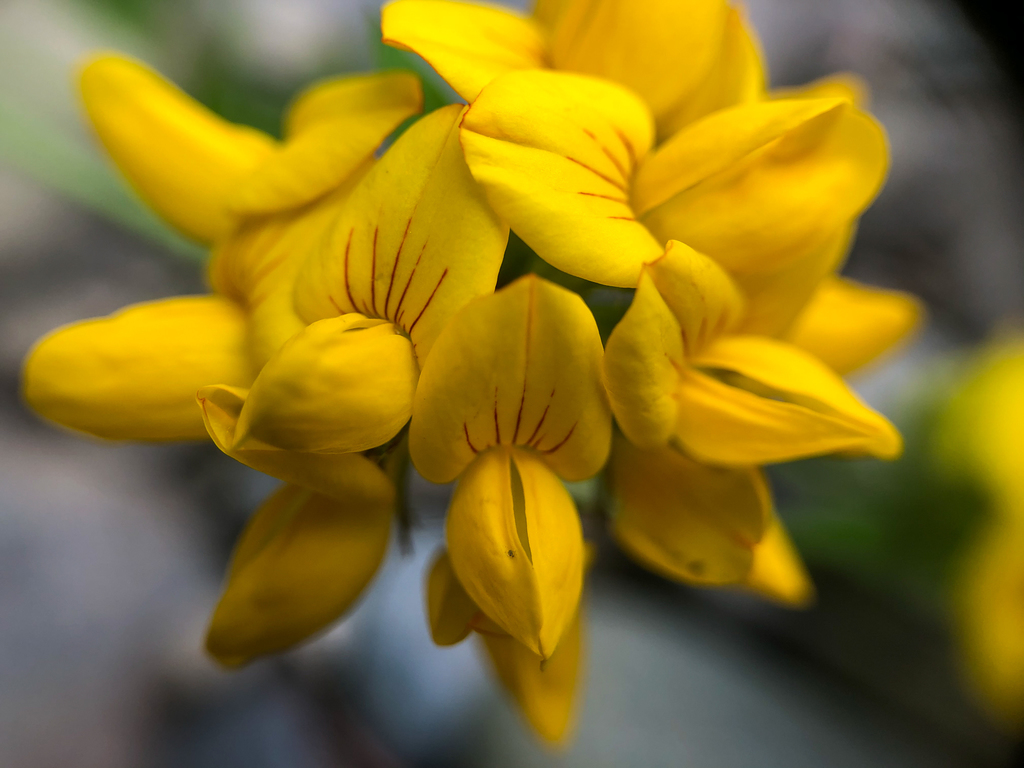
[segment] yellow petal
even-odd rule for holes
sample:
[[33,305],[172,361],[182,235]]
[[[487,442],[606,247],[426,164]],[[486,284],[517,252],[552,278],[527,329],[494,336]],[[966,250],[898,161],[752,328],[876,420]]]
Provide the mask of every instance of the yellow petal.
[[341,78],[318,85],[301,97],[289,116],[287,140],[284,145],[233,190],[228,202],[233,211],[247,215],[262,214],[296,207],[312,201],[338,187],[361,167],[402,122],[422,110],[422,93],[418,78],[409,72],[387,72],[376,74]]
[[612,531],[621,547],[644,566],[669,578],[700,585],[722,585],[742,582],[750,572],[755,547],[762,537],[771,514],[771,496],[763,474],[755,468],[728,469],[703,465],[670,448],[642,450],[620,437],[615,443],[611,463],[611,484],[618,503]]
[[266,365],[253,383],[240,417],[233,448],[242,449],[253,440],[287,450],[333,453],[359,452],[382,445],[396,435],[410,418],[418,370],[411,343],[389,323],[353,313],[313,323],[288,341]]
[[584,552],[581,523],[571,496],[557,477],[535,454],[498,447],[479,454],[461,477],[450,506],[447,521],[447,539],[451,568],[473,602],[498,626],[545,659],[551,656],[576,612],[582,587]]
[[764,98],[767,85],[767,79],[759,42],[740,9],[734,7],[729,9],[721,46],[710,70],[695,91],[684,98],[659,120],[659,134],[668,138],[690,123],[717,110],[758,101]]
[[494,78],[509,71],[543,67],[546,57],[544,36],[538,24],[509,10],[447,0],[398,0],[383,6],[381,18],[382,36],[384,44],[416,53],[426,60],[457,93],[469,102],[476,99],[481,89]]
[[725,29],[728,7],[724,0],[649,0],[645,2],[625,2],[613,0],[576,0],[562,12],[552,36],[552,64],[559,69],[591,74],[622,83],[643,97],[659,120],[696,90],[711,69],[718,54]]
[[678,391],[680,380],[679,373],[687,364],[687,357],[697,353],[710,341],[736,323],[743,301],[728,276],[712,261],[681,244],[672,242],[663,257],[645,267],[630,307],[609,338],[603,364],[604,381],[615,416],[624,433],[640,447],[666,445],[675,431],[679,413]]
[[864,210],[880,190],[889,163],[885,132],[872,118],[841,99],[790,99],[750,104],[716,112],[680,131],[643,165],[637,175],[634,203],[642,220],[661,240],[677,239],[716,259],[734,275],[771,272],[796,262],[829,239]]
[[870,105],[870,87],[861,77],[853,73],[838,73],[821,78],[803,86],[773,89],[770,94],[771,98],[778,99],[807,98],[811,99],[828,98],[840,98],[848,101],[861,109],[868,109]]
[[754,561],[745,585],[763,597],[791,608],[805,608],[811,605],[815,598],[815,587],[797,551],[776,515],[773,512],[762,541],[754,548]]
[[376,572],[385,553],[389,536],[393,496],[390,488],[360,478],[356,473],[374,465],[350,465],[354,476],[348,479],[352,491],[342,500],[332,499],[292,485],[286,485],[269,498],[249,522],[236,545],[223,594],[213,614],[206,640],[207,650],[219,661],[229,666],[244,664],[256,657],[282,651],[314,635],[340,617],[357,599]]
[[225,205],[231,189],[274,151],[275,141],[258,131],[224,121],[143,65],[118,55],[101,55],[91,60],[82,72],[80,84],[85,107],[100,140],[131,185],[154,210],[186,235],[208,244],[228,234],[235,221]]
[[869,363],[905,340],[920,326],[924,312],[919,300],[907,293],[871,288],[843,278],[833,277],[822,282],[788,334],[788,339],[795,345],[809,351],[843,376]]
[[357,453],[327,454],[280,450],[252,439],[245,448],[237,449],[233,448],[239,419],[248,391],[241,388],[210,386],[200,390],[197,396],[209,435],[223,452],[245,465],[294,485],[309,489],[319,494],[343,501],[353,493],[353,478],[363,483],[360,493],[374,497],[384,494],[393,487],[386,474],[367,458]]
[[[958,622],[958,634],[969,679],[988,710],[1009,732],[1020,733],[1024,728],[1024,613],[1020,597],[1021,584],[1024,578],[1024,532],[1018,523],[997,522],[989,526],[975,541],[958,569],[954,605]],[[1013,516],[1001,514],[1003,521]]]
[[709,346],[681,375],[678,436],[687,450],[700,460],[727,465],[757,465],[832,453],[865,454],[891,459],[899,455],[903,445],[897,430],[882,416],[861,403],[836,374],[807,353],[791,345],[768,338],[749,336],[729,336]]
[[839,269],[847,256],[856,228],[851,225],[842,228],[832,237],[793,264],[772,272],[741,275],[736,278],[746,298],[746,312],[739,329],[743,333],[780,337],[786,337],[798,317],[825,278]]
[[566,739],[574,715],[581,682],[583,647],[583,611],[581,606],[554,653],[546,661],[512,637],[482,635],[482,641],[504,688],[511,694],[523,715],[541,737],[550,742],[560,742]]
[[509,231],[496,217],[467,168],[457,136],[462,107],[454,105],[436,111],[416,123],[391,147],[351,194],[323,247],[311,253],[299,276],[296,291],[296,307],[307,323],[352,311],[392,321],[408,334],[422,363],[446,322],[470,299],[493,291]]
[[960,383],[943,412],[934,446],[947,472],[959,475],[970,481],[980,482],[984,488],[997,502],[997,511],[1019,515],[1024,521],[1024,453],[1020,449],[1024,425],[1024,338],[1017,332],[991,342],[971,364],[966,380]]
[[419,472],[431,482],[451,482],[481,451],[497,445],[530,447],[565,480],[582,480],[595,474],[603,466],[610,450],[611,420],[600,379],[602,348],[594,317],[578,295],[530,274],[492,295],[477,299],[456,316],[435,345],[434,353],[424,366],[415,395],[410,434],[410,455]]
[[550,30],[567,8],[575,0],[536,0],[533,5],[533,18],[538,22],[546,29]]
[[634,287],[642,264],[659,256],[664,248],[636,219],[629,202],[631,178],[637,163],[645,157],[653,142],[653,126],[647,107],[631,92],[615,84],[579,75],[538,70],[511,73],[493,81],[480,95],[463,120],[462,142],[473,177],[483,185],[494,208],[523,240],[550,264],[567,273],[607,285]]
[[452,569],[447,551],[443,550],[435,559],[428,576],[427,585],[427,598],[428,616],[432,637],[435,643],[441,646],[455,645],[463,640],[471,631],[474,618],[480,613],[479,609],[465,591]]
[[23,374],[23,396],[36,413],[67,427],[107,439],[146,440],[193,440],[206,438],[202,416],[194,401],[197,389],[212,382],[247,387],[253,376],[246,354],[245,316],[233,301],[217,295],[175,298],[131,306],[107,317],[79,322],[58,330],[40,340],[26,358]]

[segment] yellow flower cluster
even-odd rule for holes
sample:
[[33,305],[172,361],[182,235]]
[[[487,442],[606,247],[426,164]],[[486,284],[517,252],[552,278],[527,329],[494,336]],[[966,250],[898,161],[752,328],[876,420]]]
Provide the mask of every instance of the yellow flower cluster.
[[[288,648],[338,619],[373,576],[387,547],[403,450],[428,481],[458,482],[447,517],[447,545],[428,575],[428,613],[434,639],[448,645],[478,631],[503,682],[541,736],[559,741],[570,723],[580,674],[581,597],[588,556],[576,504],[563,483],[605,473],[616,504],[610,530],[626,552],[658,573],[696,585],[741,585],[787,604],[806,604],[811,584],[776,515],[760,465],[825,454],[897,456],[902,440],[890,423],[860,402],[840,378],[902,340],[919,323],[920,307],[910,296],[863,287],[837,276],[859,216],[880,190],[889,160],[884,132],[865,111],[857,81],[841,76],[788,92],[768,92],[758,47],[740,12],[723,0],[539,0],[532,16],[448,0],[396,0],[383,9],[383,41],[421,55],[466,101],[423,116],[381,154],[386,137],[423,106],[418,80],[398,71],[319,83],[296,100],[286,116],[283,142],[219,119],[140,64],[114,55],[95,58],[81,75],[85,106],[100,139],[133,187],[169,223],[212,248],[209,295],[157,301],[59,330],[39,342],[24,365],[24,397],[39,414],[74,429],[109,439],[183,440],[209,437],[234,459],[286,482],[254,516],[238,543],[206,643],[212,655],[231,666]],[[606,341],[581,295],[531,274],[494,291],[510,228],[551,267],[594,284],[634,290],[632,304]]]

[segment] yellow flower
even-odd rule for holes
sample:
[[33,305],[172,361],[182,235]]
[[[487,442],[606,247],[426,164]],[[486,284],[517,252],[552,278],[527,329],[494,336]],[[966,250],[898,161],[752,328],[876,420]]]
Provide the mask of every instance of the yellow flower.
[[485,87],[463,120],[462,141],[473,176],[483,185],[494,208],[541,257],[560,270],[606,285],[635,287],[642,265],[660,255],[669,240],[678,240],[712,257],[742,283],[795,266],[820,250],[835,249],[836,235],[870,203],[882,185],[888,161],[884,133],[872,118],[843,99],[789,99],[758,102],[716,112],[690,125],[653,151],[654,125],[645,103],[623,87],[581,75],[544,71],[526,71],[504,74]]
[[901,451],[901,437],[886,419],[863,405],[834,372],[806,352],[777,339],[733,333],[742,312],[741,296],[728,277],[713,261],[674,241],[663,256],[644,267],[631,308],[609,337],[603,371],[613,411],[626,436],[640,447],[656,447],[675,443],[697,460],[720,465],[757,465],[839,452],[893,458]]
[[[742,306],[737,289],[717,264],[679,243],[671,243],[665,255],[644,268],[631,308],[609,338],[604,363],[605,380],[615,416],[626,437],[615,442],[609,474],[619,505],[612,532],[624,549],[648,567],[671,578],[699,585],[743,584],[785,605],[804,606],[813,598],[813,585],[773,508],[767,482],[756,465],[827,453],[866,453],[893,459],[902,446],[899,435],[885,419],[862,405],[826,365],[798,347],[767,337],[734,334],[741,323]],[[861,343],[845,358],[835,351],[836,361],[864,360],[891,340],[889,323],[848,330],[847,335]],[[871,301],[851,286],[829,284],[827,290],[840,296],[824,296],[805,312],[824,312],[845,301]],[[834,327],[845,320],[826,318]],[[871,335],[880,327],[882,339]]]
[[417,389],[409,437],[411,458],[423,477],[437,483],[460,479],[447,514],[447,540],[452,568],[473,602],[497,625],[539,657],[550,658],[575,615],[582,585],[584,552],[581,525],[573,500],[559,478],[578,481],[596,474],[606,462],[610,446],[611,417],[600,382],[601,341],[594,319],[579,296],[533,276],[527,276],[494,294],[469,303],[438,338]]
[[1024,438],[1024,337],[1014,336],[994,342],[975,364],[966,383],[955,393],[944,414],[937,446],[947,471],[978,482],[990,502],[988,517],[957,568],[953,594],[953,605],[966,674],[988,710],[1006,729],[1017,734],[1024,732],[1024,595],[1024,452],[1020,451]]
[[757,44],[738,10],[719,0],[539,0],[531,17],[489,6],[443,0],[397,0],[382,8],[382,30],[384,43],[420,54],[465,99],[471,103],[494,78],[515,70],[550,68],[594,75],[621,83],[635,91],[647,102],[658,123],[659,134],[666,137],[686,123],[718,109],[763,98],[766,80]]
[[432,636],[437,645],[448,646],[462,642],[472,630],[478,634],[501,683],[511,695],[526,719],[541,737],[550,742],[561,742],[567,738],[575,711],[582,679],[584,611],[581,603],[554,652],[545,660],[504,631],[481,610],[466,592],[455,573],[448,552],[442,551],[434,561],[427,578],[427,612]]
[[[315,86],[298,99],[287,114],[284,143],[217,118],[155,74],[129,59],[103,55],[85,68],[81,81],[87,109],[103,143],[133,186],[169,223],[216,248],[210,271],[216,294],[152,302],[59,330],[38,343],[25,362],[24,397],[37,412],[68,427],[109,439],[160,440],[212,438],[230,456],[289,483],[255,514],[239,543],[207,640],[210,652],[227,665],[284,649],[328,624],[350,605],[377,569],[386,547],[396,491],[383,469],[356,452],[389,441],[408,420],[418,367],[447,318],[473,296],[492,291],[508,231],[492,215],[462,160],[457,133],[461,107],[441,109],[410,129],[378,163],[373,154],[397,125],[422,107],[418,81],[410,74],[392,73],[337,79]],[[308,416],[325,402],[337,418],[324,429]],[[344,227],[345,239],[325,240]]]

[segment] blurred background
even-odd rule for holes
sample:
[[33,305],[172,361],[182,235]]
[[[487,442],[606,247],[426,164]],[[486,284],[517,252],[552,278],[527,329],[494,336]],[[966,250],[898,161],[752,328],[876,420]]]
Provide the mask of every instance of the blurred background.
[[889,130],[894,164],[887,188],[864,218],[846,273],[869,283],[909,290],[926,300],[931,320],[914,344],[854,380],[855,389],[904,429],[909,449],[896,464],[815,459],[772,470],[779,506],[815,577],[820,596],[813,610],[792,613],[737,593],[688,589],[648,575],[605,542],[589,585],[589,673],[576,742],[560,754],[539,746],[494,684],[473,641],[446,650],[432,646],[423,612],[422,573],[439,542],[448,490],[415,479],[414,527],[406,546],[397,546],[358,608],[326,636],[286,656],[227,674],[202,654],[202,638],[235,535],[273,483],[206,446],[111,446],[63,433],[28,414],[17,396],[20,362],[35,338],[65,322],[108,313],[129,303],[203,290],[202,252],[168,232],[127,191],[88,133],[74,89],[75,63],[88,51],[113,47],[144,59],[222,115],[275,133],[289,97],[314,77],[381,66],[422,66],[377,44],[379,2],[366,0],[0,0],[0,765],[10,768],[301,768],[439,766],[691,766],[695,768],[1024,767],[1024,749],[990,719],[963,675],[949,597],[959,561],[989,512],[980,489],[943,471],[932,450],[937,419],[982,341],[1024,319],[1024,141],[1020,9],[966,0],[746,0],[763,43],[774,85],[799,84],[840,69],[858,72],[871,84],[873,110]]

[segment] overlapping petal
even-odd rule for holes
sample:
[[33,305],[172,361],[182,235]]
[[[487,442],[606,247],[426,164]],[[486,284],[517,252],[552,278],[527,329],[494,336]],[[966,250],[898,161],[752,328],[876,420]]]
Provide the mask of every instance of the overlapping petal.
[[578,295],[531,275],[523,278],[492,295],[473,300],[456,317],[439,338],[421,374],[415,397],[410,433],[410,450],[413,462],[424,477],[435,482],[451,482],[477,456],[491,446],[520,446],[532,449],[561,476],[572,481],[587,478],[599,471],[609,454],[611,434],[610,414],[600,380],[602,348],[594,317]]
[[821,283],[787,335],[793,344],[810,352],[842,375],[855,371],[892,349],[910,336],[921,324],[924,312],[919,300],[907,293],[873,288],[840,277],[830,277]]
[[814,585],[796,549],[778,518],[772,513],[763,538],[755,547],[753,563],[745,582],[746,586],[761,596],[790,608],[805,608],[812,604],[816,595]]
[[537,70],[510,73],[497,79],[484,89],[464,118],[461,139],[473,177],[486,189],[489,201],[519,236],[544,259],[562,271],[599,283],[627,287],[635,286],[642,264],[657,257],[664,248],[636,218],[630,204],[630,184],[636,164],[644,159],[653,142],[653,123],[646,105],[631,92],[615,84],[580,75]]
[[796,262],[834,236],[866,208],[881,188],[889,162],[884,132],[872,118],[841,99],[800,99],[759,102],[716,112],[680,131],[648,158],[637,173],[633,200],[638,217],[662,242],[677,239],[718,260],[734,275],[774,271]]
[[473,628],[473,621],[480,614],[480,610],[465,591],[455,574],[447,551],[442,550],[432,565],[427,578],[427,603],[428,617],[432,638],[437,645],[444,646],[455,645],[467,637]]
[[603,374],[612,409],[623,432],[638,446],[651,447],[667,444],[677,428],[680,404],[678,394],[681,373],[688,364],[688,357],[698,353],[711,341],[734,326],[740,317],[742,299],[729,277],[714,262],[679,243],[671,243],[664,255],[644,268],[631,307],[609,337],[603,364]]
[[545,38],[541,26],[532,20],[506,9],[450,0],[398,0],[383,6],[381,20],[383,42],[394,47],[414,52],[426,60],[457,93],[469,102],[475,100],[482,88],[494,78],[509,71],[541,68],[547,61]]
[[409,419],[419,371],[411,343],[390,323],[352,313],[313,323],[290,339],[260,372],[250,390],[240,417],[233,447],[241,450],[254,441],[288,450],[334,453],[363,451],[384,444],[399,432]]
[[348,464],[338,481],[349,489],[342,497],[331,498],[288,484],[274,494],[251,519],[236,545],[224,592],[211,619],[206,642],[208,651],[223,664],[236,667],[258,656],[282,651],[318,632],[340,617],[355,601],[376,572],[387,548],[394,497],[393,488],[375,465],[365,462]]
[[482,191],[471,178],[457,139],[462,107],[455,105],[438,110],[417,122],[392,146],[355,189],[335,223],[330,238],[310,255],[299,274],[295,293],[298,313],[309,323],[352,311],[393,321],[411,338],[421,363],[450,317],[472,298],[493,291],[509,231],[490,210]]
[[623,549],[645,566],[670,578],[700,585],[724,585],[744,582],[751,570],[755,552],[772,515],[771,495],[762,472],[753,468],[722,468],[703,465],[670,448],[641,450],[622,437],[615,441],[610,467],[613,492],[618,500],[617,513],[613,521],[613,534]]
[[310,202],[333,190],[361,168],[393,131],[407,118],[422,110],[423,99],[419,79],[412,73],[396,71],[338,78],[318,84],[300,96],[287,117],[285,143],[238,184],[228,198],[228,206],[237,214],[256,215],[294,208]]
[[557,69],[591,74],[623,84],[642,96],[659,119],[688,98],[699,88],[713,66],[719,54],[727,22],[728,6],[724,0],[651,0],[642,3],[613,0],[575,0],[566,5],[553,28],[551,40],[551,63]]
[[206,244],[221,239],[236,223],[226,204],[233,187],[275,151],[276,143],[269,137],[253,129],[225,122],[145,66],[123,56],[103,55],[91,60],[81,74],[81,90],[86,110],[103,145],[133,187],[153,209],[185,234]]
[[560,742],[566,738],[571,727],[579,686],[585,649],[583,635],[584,614],[581,606],[563,636],[558,646],[549,658],[543,659],[511,637],[483,633],[481,637],[498,677],[513,697],[525,717],[541,737],[550,742]]
[[108,317],[79,322],[55,331],[38,342],[26,359],[23,375],[23,396],[36,413],[65,426],[103,438],[122,440],[193,440],[207,437],[201,415],[195,404],[195,393],[200,387],[215,382],[246,387],[254,378],[247,355],[245,316],[239,305],[221,296],[197,296],[168,299],[131,306]]
[[311,490],[324,496],[343,501],[353,493],[352,481],[355,477],[366,484],[363,492],[370,497],[382,492],[383,486],[391,487],[387,475],[368,459],[358,453],[316,453],[284,450],[250,439],[244,448],[235,448],[236,435],[240,416],[248,394],[247,389],[221,386],[208,386],[198,391],[197,397],[208,433],[220,450],[245,465],[294,485]]
[[447,539],[452,569],[468,595],[481,611],[506,632],[545,659],[551,656],[576,612],[582,587],[584,551],[581,525],[572,498],[554,473],[534,453],[497,447],[484,452],[473,461],[459,481],[448,512]]
[[734,336],[722,338],[702,352],[680,375],[678,437],[690,453],[700,460],[726,465],[756,465],[832,453],[868,454],[881,458],[895,458],[903,447],[898,431],[883,417],[860,402],[835,373],[804,351],[777,340],[751,336]]

